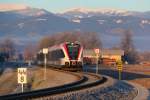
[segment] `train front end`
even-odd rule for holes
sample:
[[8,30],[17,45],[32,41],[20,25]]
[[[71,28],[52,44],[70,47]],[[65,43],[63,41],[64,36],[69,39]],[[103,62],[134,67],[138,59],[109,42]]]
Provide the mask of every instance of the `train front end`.
[[82,70],[83,64],[83,53],[82,55],[83,51],[83,47],[78,43],[65,43],[64,46],[66,57],[65,64],[65,68],[66,68],[70,70],[76,70],[74,71],[78,70],[80,70],[78,71]]

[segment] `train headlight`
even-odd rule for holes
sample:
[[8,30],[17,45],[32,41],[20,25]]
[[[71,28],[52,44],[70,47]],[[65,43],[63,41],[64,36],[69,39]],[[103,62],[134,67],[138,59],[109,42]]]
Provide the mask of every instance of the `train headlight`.
[[76,62],[74,61],[71,62],[72,65],[76,65]]
[[69,66],[69,62],[65,62],[65,66]]
[[81,66],[82,64],[82,62],[78,62],[78,65]]

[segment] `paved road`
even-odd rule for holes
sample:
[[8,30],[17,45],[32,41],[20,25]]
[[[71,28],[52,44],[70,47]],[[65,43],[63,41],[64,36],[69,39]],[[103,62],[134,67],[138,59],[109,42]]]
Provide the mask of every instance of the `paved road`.
[[24,66],[28,66],[28,64],[23,62],[3,62],[5,63],[0,63],[0,66],[4,68],[9,68],[7,67],[11,68],[15,68]]
[[[150,78],[150,75],[146,75],[140,74],[129,72],[122,72],[122,80],[132,80],[138,78]],[[99,72],[98,70],[99,74],[106,75],[112,77],[116,79],[118,79],[118,71],[107,68],[105,68],[99,67]],[[94,70],[96,70],[95,66],[89,67],[91,66],[84,66],[84,71],[87,71],[95,73],[96,71]]]

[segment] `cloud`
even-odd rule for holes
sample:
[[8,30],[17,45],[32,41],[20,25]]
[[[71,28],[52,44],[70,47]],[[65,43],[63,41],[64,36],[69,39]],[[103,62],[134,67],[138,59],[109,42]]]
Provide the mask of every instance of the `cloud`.
[[0,4],[0,11],[5,11],[18,10],[26,9],[29,8],[25,5],[21,4]]

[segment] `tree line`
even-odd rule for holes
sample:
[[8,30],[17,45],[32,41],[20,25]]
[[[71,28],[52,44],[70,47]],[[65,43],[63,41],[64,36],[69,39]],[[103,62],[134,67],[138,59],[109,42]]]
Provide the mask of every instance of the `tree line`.
[[7,60],[12,60],[14,57],[16,50],[15,45],[12,39],[8,38],[4,39],[4,40],[0,42],[0,62],[9,61]]
[[[44,48],[51,47],[51,46],[59,44],[65,42],[73,42],[77,41],[81,43],[85,49],[102,48],[102,42],[98,33],[92,32],[60,32],[62,33],[57,33],[49,35],[50,36],[45,36],[36,44],[30,44],[24,47],[23,56],[24,60],[30,60],[34,59],[34,57],[38,51]],[[133,34],[131,30],[125,30],[122,32],[122,36],[119,48],[120,49],[124,50],[124,56],[122,57],[124,62],[126,61],[131,64],[138,63],[140,59],[139,60],[139,55],[134,46],[133,41],[132,34]],[[7,61],[10,60],[14,59],[16,52],[16,45],[12,39],[8,38],[1,41],[0,42],[0,61],[5,60]],[[5,59],[2,58],[5,57]]]
[[[53,46],[54,45],[59,44],[63,42],[69,41],[70,42],[78,41],[82,44],[85,49],[102,48],[102,42],[99,35],[97,33],[93,32],[64,32],[62,33],[53,34],[49,36],[47,36],[45,37],[40,40],[38,48],[41,49],[47,47]],[[123,61],[126,62],[131,63],[129,64],[134,64],[139,62],[139,57],[138,53],[135,48],[133,43],[133,39],[132,36],[133,32],[130,30],[123,30],[120,45],[118,48],[124,50],[124,56],[122,58]]]
[[46,48],[44,47],[49,47],[55,45],[65,42],[72,42],[79,41],[83,46],[85,48],[89,49],[97,47],[101,48],[102,46],[101,40],[100,39],[97,33],[93,32],[61,32],[63,33],[59,33],[53,34],[49,36],[47,36],[41,39],[39,43],[39,49]]
[[123,51],[124,49],[124,57],[123,55],[122,59],[124,62],[128,62],[130,64],[134,64],[139,63],[140,59],[139,58],[139,54],[135,48],[133,42],[133,37],[132,39],[133,35],[132,37],[133,32],[130,30],[124,30],[122,35],[123,35],[121,40],[120,47]]

